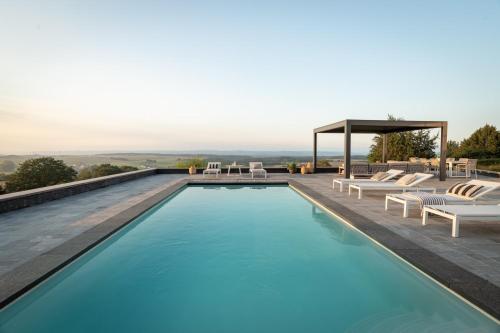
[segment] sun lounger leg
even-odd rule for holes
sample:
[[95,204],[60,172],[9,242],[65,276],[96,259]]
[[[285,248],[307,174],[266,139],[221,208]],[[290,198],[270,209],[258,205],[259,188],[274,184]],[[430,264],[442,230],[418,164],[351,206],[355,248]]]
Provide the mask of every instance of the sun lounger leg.
[[452,220],[452,237],[459,237],[459,218],[455,216]]
[[362,189],[360,188],[358,188],[358,199],[362,199]]
[[409,206],[407,201],[405,201],[403,205],[403,217],[406,218],[408,217],[409,213]]
[[388,201],[389,201],[387,196],[386,195],[385,202],[385,211],[389,210],[388,209]]
[[422,225],[426,226],[425,225],[427,224],[428,220],[429,213],[428,211],[424,209],[423,212]]

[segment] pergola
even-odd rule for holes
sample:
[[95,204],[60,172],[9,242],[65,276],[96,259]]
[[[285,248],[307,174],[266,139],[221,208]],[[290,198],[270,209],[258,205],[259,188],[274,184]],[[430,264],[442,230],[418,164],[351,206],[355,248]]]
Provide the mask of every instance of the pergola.
[[317,162],[317,134],[322,133],[344,133],[344,170],[345,178],[349,178],[351,170],[351,133],[367,133],[380,134],[383,139],[383,153],[382,162],[386,162],[387,156],[387,134],[390,133],[410,131],[426,129],[440,128],[441,132],[440,159],[439,179],[442,181],[446,180],[446,163],[447,141],[447,121],[408,121],[400,120],[396,121],[390,120],[360,120],[348,119],[314,129],[313,160],[313,166],[316,170]]

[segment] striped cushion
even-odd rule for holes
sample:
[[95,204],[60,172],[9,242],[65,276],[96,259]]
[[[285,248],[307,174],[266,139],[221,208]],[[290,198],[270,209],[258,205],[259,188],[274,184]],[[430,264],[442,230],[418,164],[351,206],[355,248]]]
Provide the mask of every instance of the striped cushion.
[[400,178],[395,184],[400,185],[408,185],[415,181],[416,180],[416,176],[412,174],[408,174]]
[[477,194],[479,193],[479,191],[484,187],[481,185],[475,185],[472,187],[463,194],[467,197],[472,197]]
[[459,192],[461,188],[468,185],[467,183],[456,183],[449,188],[446,193],[449,194],[458,194],[458,190]]
[[385,178],[388,174],[385,172],[378,172],[370,178],[372,179],[370,180],[374,180],[379,181]]
[[468,185],[463,186],[458,190],[457,195],[464,196],[465,196],[465,193],[473,187],[476,185],[470,184],[466,184]]

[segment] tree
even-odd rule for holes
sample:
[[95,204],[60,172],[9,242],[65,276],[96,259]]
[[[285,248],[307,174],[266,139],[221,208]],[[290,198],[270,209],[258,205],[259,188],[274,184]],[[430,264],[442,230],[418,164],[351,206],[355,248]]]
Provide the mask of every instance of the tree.
[[457,141],[451,140],[450,139],[447,143],[447,156],[450,157],[459,157],[460,153],[459,151],[460,145]]
[[329,161],[325,159],[322,159],[317,161],[317,167],[331,167],[331,165]]
[[487,158],[500,157],[500,133],[495,126],[486,124],[486,125],[476,130],[469,138],[465,139],[461,142],[457,153],[457,157],[480,158]]
[[102,164],[98,165],[95,165],[85,168],[80,171],[78,175],[78,179],[81,180],[99,177],[105,176],[139,170],[135,167],[129,166],[119,166],[108,164]]
[[1,162],[0,163],[0,172],[9,173],[15,171],[16,167],[16,165],[13,161],[9,160],[5,160]]
[[72,168],[68,166],[61,160],[57,160],[51,157],[45,157],[41,158],[31,159],[20,164],[16,172],[8,176],[6,186],[7,192],[13,192],[54,185],[69,182],[74,180],[76,176],[76,171]]
[[[396,160],[405,161],[414,156],[428,158],[435,157],[435,150],[437,146],[437,135],[432,136],[430,130],[417,130],[417,131],[393,133],[387,134],[387,160]],[[381,135],[376,135],[373,139],[373,143],[370,148],[368,159],[371,162],[381,161],[382,159],[383,139]],[[403,119],[394,117],[390,114],[387,119],[394,121]]]

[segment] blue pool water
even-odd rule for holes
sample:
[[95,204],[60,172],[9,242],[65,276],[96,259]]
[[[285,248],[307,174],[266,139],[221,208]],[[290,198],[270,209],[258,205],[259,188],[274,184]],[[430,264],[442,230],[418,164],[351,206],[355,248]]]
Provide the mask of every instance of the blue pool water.
[[0,314],[0,332],[323,332],[496,332],[500,329],[494,322],[359,233],[333,218],[286,186],[254,187],[208,187],[194,186],[188,188],[144,215],[102,244],[5,309]]

